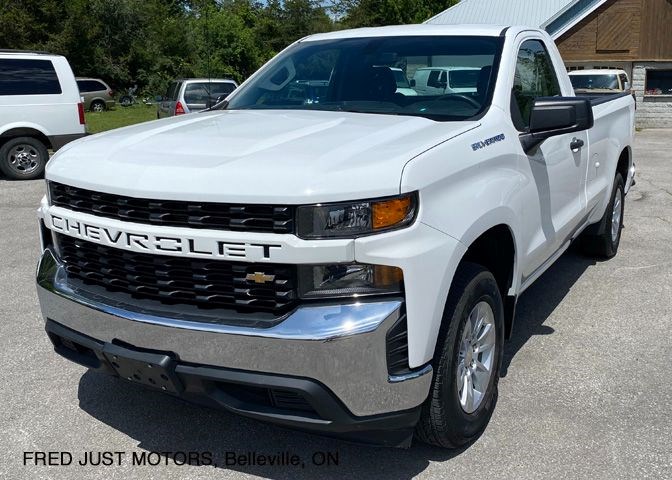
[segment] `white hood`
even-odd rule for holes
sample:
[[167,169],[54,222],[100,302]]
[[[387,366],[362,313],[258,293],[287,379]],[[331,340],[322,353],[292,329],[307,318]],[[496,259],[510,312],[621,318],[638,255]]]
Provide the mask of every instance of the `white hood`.
[[410,159],[443,142],[477,126],[478,122],[436,122],[419,117],[316,111],[231,110],[188,115],[136,125],[85,138],[61,149],[48,164],[47,179],[96,191],[148,198],[240,203],[282,203],[291,204],[351,200],[398,194],[403,167]]

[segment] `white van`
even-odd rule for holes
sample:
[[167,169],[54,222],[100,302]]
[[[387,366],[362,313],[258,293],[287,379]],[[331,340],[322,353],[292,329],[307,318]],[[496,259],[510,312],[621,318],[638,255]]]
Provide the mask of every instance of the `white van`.
[[11,50],[0,50],[0,171],[12,179],[32,179],[42,175],[48,158],[48,149],[56,150],[67,143],[85,135],[85,124],[84,111],[76,81],[67,59],[62,56],[43,53]]
[[481,69],[476,67],[426,67],[417,69],[411,82],[411,87],[420,95],[437,95],[453,93],[476,93],[479,75]]

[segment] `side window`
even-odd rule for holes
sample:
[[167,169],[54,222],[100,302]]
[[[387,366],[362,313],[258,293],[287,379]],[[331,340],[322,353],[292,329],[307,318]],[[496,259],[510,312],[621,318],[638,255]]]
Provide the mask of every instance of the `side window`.
[[77,81],[79,88],[81,93],[89,92],[93,92],[105,90],[107,89],[99,82],[91,80],[85,80],[83,81]]
[[541,97],[557,96],[561,95],[558,79],[549,54],[541,40],[527,40],[521,45],[517,59],[511,102],[511,111],[514,124],[518,130],[523,131],[529,126],[531,111],[536,98]]
[[48,60],[20,59],[0,59],[0,95],[30,95],[61,94],[62,90],[52,62]]
[[427,83],[427,86],[432,87],[437,87],[438,89],[439,83],[439,76],[441,72],[438,70],[432,70],[429,75]]
[[181,84],[177,82],[171,82],[169,85],[165,95],[166,99],[170,101],[174,101],[177,100],[177,96],[180,89]]
[[620,78],[621,88],[625,90],[626,83],[628,83],[628,79],[626,75],[624,74],[620,74],[619,76]]

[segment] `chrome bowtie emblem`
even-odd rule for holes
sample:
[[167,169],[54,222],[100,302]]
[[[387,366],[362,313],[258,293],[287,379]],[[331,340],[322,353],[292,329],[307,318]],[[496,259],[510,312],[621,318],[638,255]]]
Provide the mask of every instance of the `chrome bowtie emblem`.
[[251,273],[246,275],[246,280],[254,282],[258,284],[262,284],[274,281],[275,279],[275,275],[267,275],[262,272]]

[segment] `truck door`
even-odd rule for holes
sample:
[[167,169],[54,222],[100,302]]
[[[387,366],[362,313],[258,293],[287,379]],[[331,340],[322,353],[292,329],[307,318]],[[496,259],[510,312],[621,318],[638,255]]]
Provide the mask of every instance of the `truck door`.
[[[528,229],[528,257],[531,263],[524,267],[523,275],[528,276],[564,245],[583,221],[586,209],[584,186],[588,147],[586,131],[549,138],[523,158],[523,168],[528,170],[537,192],[538,201],[525,206],[526,225]],[[530,113],[537,97],[562,96],[558,77],[550,55],[541,39],[528,39],[521,43],[518,51],[511,100],[511,112],[513,123],[519,131],[524,132],[529,127]]]

